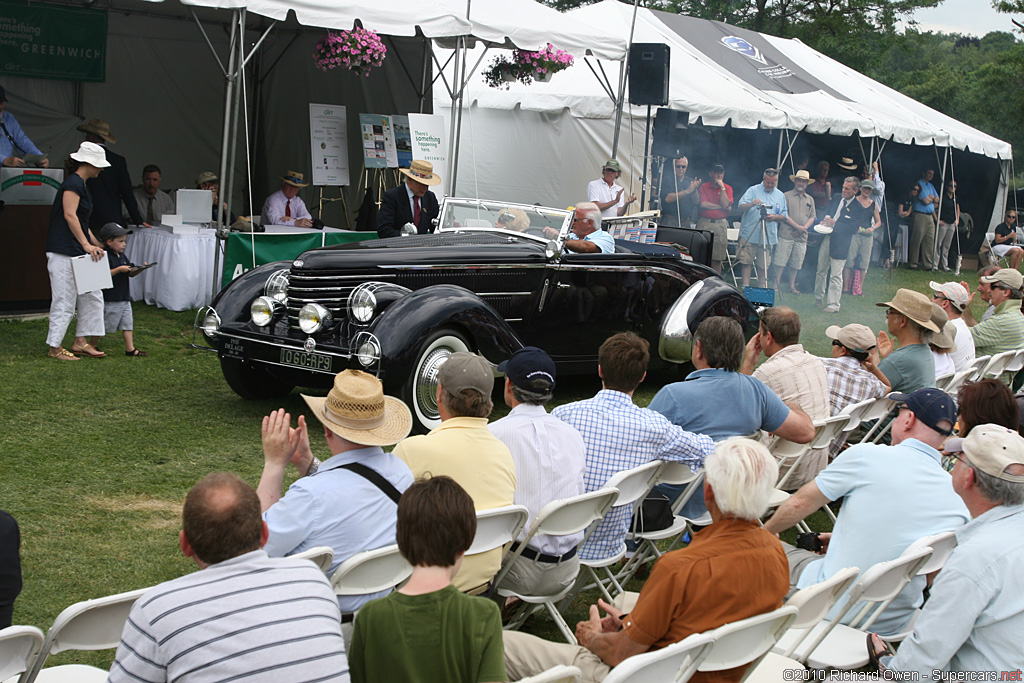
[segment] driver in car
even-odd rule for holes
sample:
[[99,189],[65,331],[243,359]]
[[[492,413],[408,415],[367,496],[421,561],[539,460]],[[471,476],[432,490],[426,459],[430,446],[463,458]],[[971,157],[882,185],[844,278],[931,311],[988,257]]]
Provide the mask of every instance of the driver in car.
[[[601,211],[594,202],[585,202],[575,206],[572,231],[565,242],[565,248],[574,253],[615,253],[615,248],[614,240],[611,235],[601,229]],[[545,235],[550,238],[557,237],[557,232],[552,228],[545,228]]]

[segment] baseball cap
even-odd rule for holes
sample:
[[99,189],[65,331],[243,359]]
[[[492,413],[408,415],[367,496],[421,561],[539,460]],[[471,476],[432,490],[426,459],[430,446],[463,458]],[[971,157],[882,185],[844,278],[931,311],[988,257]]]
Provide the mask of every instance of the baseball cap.
[[723,164],[716,164],[711,167],[710,172],[713,173],[724,173],[725,171]]
[[100,242],[106,242],[107,240],[130,234],[134,231],[125,228],[114,222],[108,222],[99,229],[97,236]]
[[935,292],[940,294],[950,301],[958,311],[963,311],[966,307],[969,297],[967,290],[961,284],[954,282],[948,282],[940,284],[932,280],[929,284],[930,289]]
[[[895,392],[888,395],[893,402],[902,403],[915,414],[916,418],[935,431],[946,436],[952,433],[952,426],[956,421],[957,409],[951,397],[943,391],[933,388],[923,388],[908,394]],[[937,426],[943,421],[948,422],[951,427],[945,428]]]
[[962,452],[972,466],[991,476],[1008,482],[1024,483],[1024,475],[1010,474],[1004,470],[1015,465],[1024,467],[1024,439],[1015,431],[999,425],[989,423],[975,426],[965,438],[950,439],[944,448],[948,453]]
[[208,171],[199,174],[196,180],[196,184],[199,185],[208,182],[218,182],[218,176],[212,172]]
[[543,350],[536,347],[529,346],[520,349],[513,353],[511,357],[498,365],[498,371],[505,373],[512,384],[523,389],[540,393],[545,393],[552,390],[555,385],[555,364],[548,354]]
[[493,389],[494,379],[491,364],[484,358],[476,354],[465,352],[455,352],[438,368],[438,380],[451,394],[458,394],[464,389],[473,389],[488,397]]
[[1018,270],[1011,268],[1003,268],[988,276],[979,277],[981,282],[989,284],[998,283],[1015,290],[1020,290],[1024,284],[1024,276]]
[[853,351],[864,353],[868,352],[877,345],[877,340],[871,329],[865,325],[853,323],[842,327],[834,325],[828,327],[825,332],[829,338],[838,341],[844,346]]
[[610,169],[621,173],[621,167],[619,162],[615,159],[610,159],[606,161],[602,167],[602,170],[606,169]]
[[866,179],[861,181],[860,186],[862,188],[869,188],[872,190],[876,190],[874,182],[868,179]]

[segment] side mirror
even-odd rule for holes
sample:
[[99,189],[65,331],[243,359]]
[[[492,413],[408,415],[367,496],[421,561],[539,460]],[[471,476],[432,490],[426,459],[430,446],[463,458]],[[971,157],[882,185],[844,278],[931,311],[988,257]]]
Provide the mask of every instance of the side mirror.
[[407,223],[401,227],[401,236],[416,235],[418,232],[417,227],[411,223]]

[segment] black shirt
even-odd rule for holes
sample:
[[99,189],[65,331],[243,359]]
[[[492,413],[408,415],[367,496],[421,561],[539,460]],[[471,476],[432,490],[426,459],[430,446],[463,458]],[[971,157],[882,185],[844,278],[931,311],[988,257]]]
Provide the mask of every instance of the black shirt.
[[956,220],[956,200],[943,195],[939,218],[940,221],[947,224],[953,224]]
[[[848,255],[853,236],[862,228],[867,228],[873,225],[875,205],[873,201],[866,207],[862,206],[856,197],[850,199],[845,209],[836,215],[836,221],[830,241],[830,259],[846,259]],[[840,198],[837,208],[846,200]]]
[[80,256],[86,253],[82,246],[72,232],[64,216],[63,199],[65,192],[73,192],[80,197],[76,214],[83,231],[88,231],[89,221],[93,205],[92,198],[82,177],[75,173],[70,173],[61,185],[52,206],[46,246],[46,251],[69,256]]
[[[130,301],[129,290],[129,273],[121,273],[112,275],[113,288],[102,290],[105,303],[106,302]],[[109,267],[112,270],[123,265],[132,265],[128,258],[123,254],[118,254],[112,249],[106,247],[106,251]]]

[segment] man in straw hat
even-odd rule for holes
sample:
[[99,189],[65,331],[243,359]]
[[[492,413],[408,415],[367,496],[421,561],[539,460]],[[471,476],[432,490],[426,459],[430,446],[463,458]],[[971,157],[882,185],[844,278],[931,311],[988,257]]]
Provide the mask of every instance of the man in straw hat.
[[[299,416],[296,429],[291,427],[289,414],[280,408],[263,418],[262,435],[265,463],[257,491],[269,534],[265,549],[270,556],[287,556],[318,546],[329,546],[335,552],[331,572],[355,553],[394,544],[397,500],[414,479],[407,465],[380,448],[400,441],[409,433],[412,423],[410,411],[400,400],[384,395],[380,381],[365,372],[348,369],[338,374],[327,397],[302,396],[314,415],[323,424],[325,440],[333,456],[321,464],[311,452],[304,415]],[[343,619],[350,623],[352,614],[364,603],[385,593],[338,597]],[[285,469],[290,461],[302,476],[281,496]]]
[[[991,355],[1024,347],[1024,318],[1021,314],[1022,294],[1021,290],[1024,285],[1024,277],[1017,269],[1003,268],[990,275],[980,277],[979,290],[983,284],[988,286],[989,300],[994,309],[993,315],[970,328],[978,356]],[[1012,380],[1012,372],[1005,372],[1000,379],[1007,383]]]
[[280,178],[281,184],[280,189],[269,196],[265,201],[262,208],[262,225],[282,225],[307,228],[312,227],[312,218],[303,201],[298,195],[300,189],[309,185],[304,180],[304,174],[297,171],[289,170]]
[[[841,453],[824,470],[783,503],[763,528],[778,535],[830,502],[844,499],[833,532],[819,535],[825,555],[783,544],[789,561],[791,592],[824,581],[844,567],[866,567],[898,557],[910,544],[924,536],[955,530],[968,521],[968,510],[954,492],[950,478],[941,466],[939,449],[951,432],[958,412],[951,396],[933,387],[908,394],[894,393],[890,397],[900,405],[892,425],[892,446],[870,443],[857,444]],[[900,632],[921,602],[926,577],[918,576],[896,596],[874,624],[879,632],[889,634]],[[832,618],[839,609],[834,608],[825,619]],[[848,622],[858,610],[854,610],[846,617]]]
[[441,183],[443,179],[434,171],[431,161],[413,160],[408,168],[400,168],[399,172],[405,176],[405,183],[386,192],[381,198],[381,204],[377,219],[377,235],[382,238],[401,236],[404,225],[412,224],[419,235],[433,232],[433,220],[439,216],[439,203],[437,198],[429,188]]
[[106,159],[111,165],[97,176],[86,183],[93,200],[93,210],[90,217],[90,228],[96,235],[102,226],[108,223],[120,223],[123,219],[122,202],[133,225],[151,226],[143,220],[136,201],[126,159],[122,156],[110,150],[109,146],[117,142],[116,137],[111,133],[109,123],[100,119],[92,119],[87,123],[77,126],[77,130],[86,134],[85,140],[99,145],[104,148]]
[[975,345],[967,324],[963,316],[964,311],[967,307],[970,299],[968,291],[962,284],[954,282],[939,283],[933,281],[928,284],[932,292],[932,302],[942,308],[947,316],[949,325],[956,329],[956,350],[949,354],[957,372],[968,369],[974,362],[976,355]]
[[[881,307],[887,307],[886,315],[888,332],[880,331],[877,338],[877,345],[881,361],[878,367],[888,379],[894,391],[911,392],[922,388],[935,386],[935,367],[931,352],[924,338],[924,332],[939,332],[938,328],[932,320],[932,304],[924,294],[900,288],[891,301],[875,304]],[[897,349],[889,335],[893,336],[900,345]]]
[[957,545],[931,587],[929,599],[916,622],[911,636],[904,640],[897,654],[886,666],[891,670],[920,672],[935,680],[934,671],[977,672],[1018,672],[1021,666],[1020,640],[1024,630],[1024,596],[1019,589],[1019,579],[1024,573],[1024,439],[1012,430],[993,424],[982,424],[973,428],[966,438],[950,440],[945,447],[957,459],[951,473],[953,488],[967,506],[973,520],[956,531]]
[[800,294],[796,287],[796,276],[802,267],[806,253],[808,232],[816,220],[816,209],[813,197],[806,192],[811,179],[807,170],[800,170],[789,176],[795,187],[785,194],[788,212],[786,221],[780,222],[778,234],[779,241],[776,247],[774,269],[776,274],[773,278],[776,288],[781,288],[780,278],[784,270],[789,269],[788,285],[789,291],[794,294]]
[[587,196],[589,201],[595,203],[601,211],[603,217],[612,218],[624,215],[629,205],[636,201],[635,194],[624,195],[624,188],[617,184],[616,180],[621,176],[622,171],[620,163],[615,159],[609,159],[602,165],[602,177],[587,184]]
[[[508,447],[489,431],[487,421],[493,407],[491,396],[494,380],[492,365],[482,356],[466,352],[455,352],[438,369],[437,403],[442,423],[428,434],[409,437],[395,447],[394,454],[407,463],[417,479],[428,474],[449,476],[462,486],[473,500],[477,511],[495,508],[513,504],[517,483],[515,464]],[[476,594],[483,592],[500,567],[503,550],[498,548],[465,558],[462,568],[452,582],[461,591]]]

